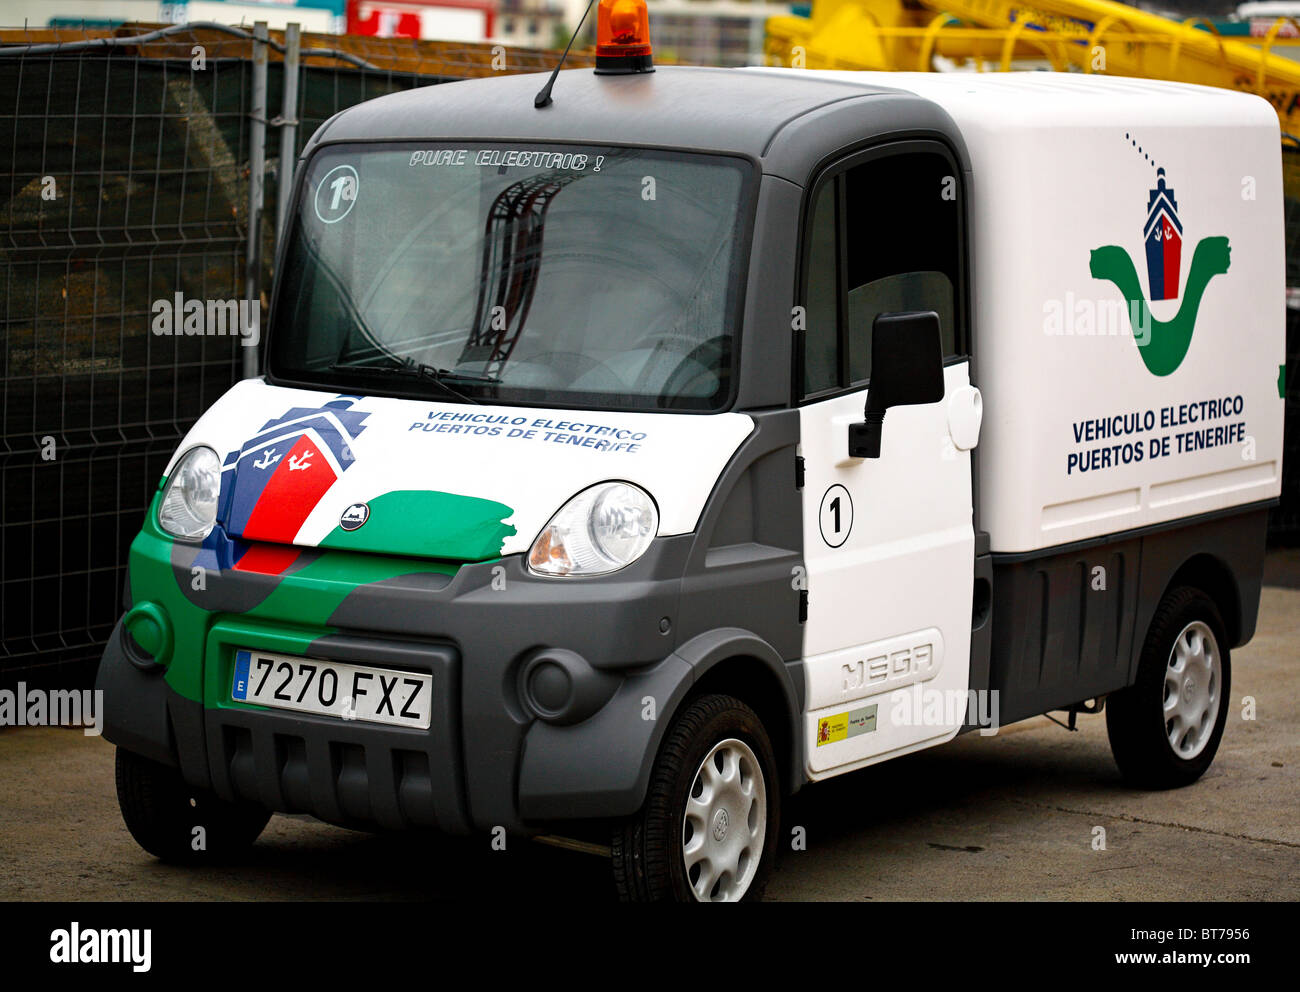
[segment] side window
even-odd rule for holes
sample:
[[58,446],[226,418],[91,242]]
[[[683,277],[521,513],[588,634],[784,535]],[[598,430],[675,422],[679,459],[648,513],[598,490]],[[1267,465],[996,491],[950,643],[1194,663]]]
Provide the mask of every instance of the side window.
[[872,324],[879,314],[913,310],[934,310],[939,316],[945,359],[959,355],[957,295],[962,251],[960,217],[955,171],[946,156],[937,152],[915,151],[884,156],[844,170],[821,183],[815,194],[805,251],[804,302],[806,317],[802,359],[804,396],[865,384],[870,378]]
[[885,276],[851,288],[847,293],[850,384],[865,383],[871,376],[871,333],[875,318],[881,314],[906,311],[931,310],[938,312],[945,359],[955,355],[953,315],[954,293],[953,283],[943,271],[914,271]]
[[808,249],[809,269],[805,300],[806,322],[803,370],[803,390],[805,395],[836,387],[839,380],[839,351],[837,330],[839,302],[837,254],[837,182],[823,184],[812,211],[811,241]]

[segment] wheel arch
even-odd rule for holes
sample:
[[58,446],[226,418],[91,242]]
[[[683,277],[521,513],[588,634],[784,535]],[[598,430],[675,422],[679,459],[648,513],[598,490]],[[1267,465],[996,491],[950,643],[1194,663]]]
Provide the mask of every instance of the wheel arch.
[[[667,732],[683,706],[703,693],[721,692],[738,697],[756,710],[770,734],[780,767],[781,791],[787,794],[802,786],[799,723],[802,716],[803,672],[801,661],[787,664],[773,646],[750,631],[737,628],[719,628],[693,637],[651,670],[629,675],[604,708],[583,723],[562,727],[536,721],[528,731],[518,779],[519,813],[527,821],[624,816],[633,814],[644,802],[652,770]],[[657,703],[653,719],[645,716],[646,700]]]
[[1242,608],[1241,591],[1235,576],[1228,564],[1215,555],[1205,552],[1200,552],[1189,557],[1171,576],[1162,593],[1161,602],[1173,590],[1181,586],[1196,588],[1210,597],[1218,609],[1225,628],[1225,633],[1230,646],[1237,646],[1241,643],[1242,631]]
[[1235,648],[1250,641],[1256,627],[1261,591],[1268,512],[1267,504],[1252,504],[1213,515],[1188,519],[1141,536],[1137,589],[1137,609],[1132,637],[1127,685],[1135,683],[1141,654],[1158,609],[1175,587],[1188,586],[1204,593],[1216,604],[1224,625],[1225,648]]
[[695,671],[694,683],[677,710],[702,695],[716,693],[734,696],[753,708],[768,731],[781,773],[781,792],[789,796],[803,784],[800,723],[802,718],[804,690],[802,663],[784,663],[770,645],[746,631],[714,632],[727,635],[716,643],[700,645],[701,655],[694,660],[690,657],[692,641],[679,650]]

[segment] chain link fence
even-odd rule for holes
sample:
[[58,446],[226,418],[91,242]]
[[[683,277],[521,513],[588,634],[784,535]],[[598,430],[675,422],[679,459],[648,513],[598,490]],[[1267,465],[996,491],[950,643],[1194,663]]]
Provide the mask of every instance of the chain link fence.
[[[238,337],[150,334],[152,303],[164,299],[266,299],[270,285],[280,178],[280,129],[288,122],[295,156],[318,126],[342,108],[389,92],[500,72],[537,72],[553,68],[558,53],[494,46],[303,34],[294,106],[283,108],[285,55],[291,44],[281,31],[267,35],[265,92],[257,86],[256,45],[252,33],[209,23],[180,26],[128,25],[113,29],[0,30],[0,197],[4,198],[0,258],[0,688],[13,683],[86,685],[122,607],[127,553],[169,456],[198,416],[242,375]],[[1300,311],[1288,310],[1286,475],[1269,534],[1273,543],[1300,544]],[[250,232],[251,169],[264,162],[265,194]],[[591,54],[572,52],[567,65],[590,66]],[[1287,244],[1292,266],[1300,251]],[[1287,155],[1288,171],[1300,155]]]
[[[405,40],[303,35],[295,105],[283,108],[287,40],[281,31],[268,34],[264,93],[257,84],[256,42],[249,31],[206,24],[163,28],[150,24],[95,30],[0,31],[0,224],[0,615],[0,688],[22,679],[30,685],[88,685],[101,649],[122,609],[127,554],[168,458],[198,416],[241,376],[239,337],[150,333],[153,301],[258,299],[265,308],[271,279],[280,163],[280,126],[290,123],[294,156],[323,121],[350,105],[394,91],[498,72],[540,71],[554,66],[557,52]],[[257,162],[265,162],[265,199],[250,228],[250,177]],[[571,53],[569,65],[591,65],[592,56]]]

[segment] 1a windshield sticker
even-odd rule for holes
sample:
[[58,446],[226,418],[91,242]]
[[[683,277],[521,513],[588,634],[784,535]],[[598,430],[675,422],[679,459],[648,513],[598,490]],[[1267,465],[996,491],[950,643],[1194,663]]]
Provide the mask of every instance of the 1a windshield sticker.
[[352,166],[344,164],[335,167],[326,173],[316,188],[314,204],[316,214],[323,223],[332,224],[344,219],[352,209],[359,194],[359,176]]

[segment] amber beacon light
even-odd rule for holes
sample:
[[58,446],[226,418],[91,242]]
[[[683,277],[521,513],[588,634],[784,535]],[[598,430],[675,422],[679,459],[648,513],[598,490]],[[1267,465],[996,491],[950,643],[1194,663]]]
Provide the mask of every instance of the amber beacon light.
[[624,74],[654,71],[650,41],[646,0],[600,0],[597,15],[596,74]]

